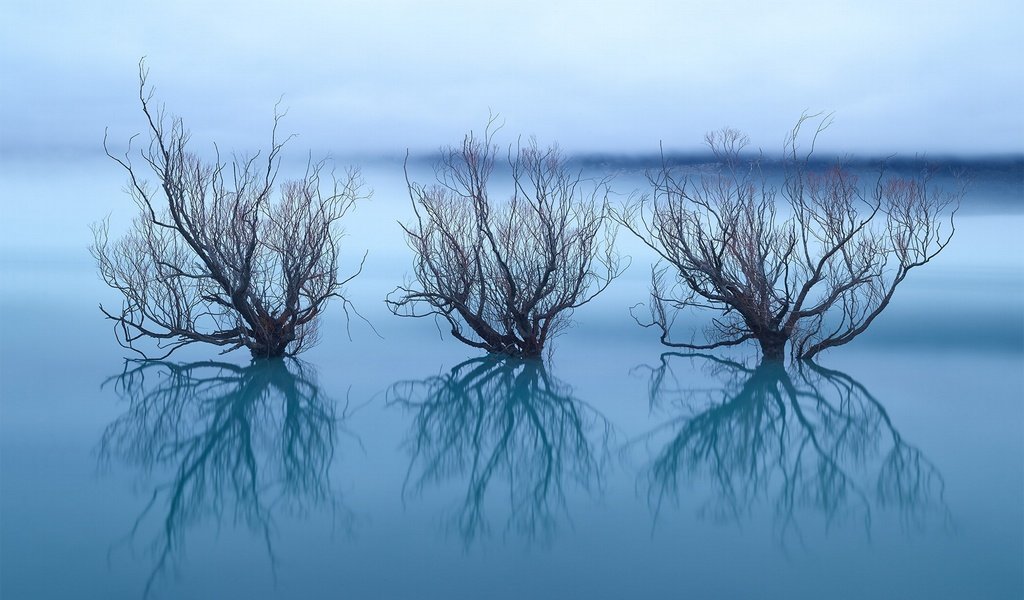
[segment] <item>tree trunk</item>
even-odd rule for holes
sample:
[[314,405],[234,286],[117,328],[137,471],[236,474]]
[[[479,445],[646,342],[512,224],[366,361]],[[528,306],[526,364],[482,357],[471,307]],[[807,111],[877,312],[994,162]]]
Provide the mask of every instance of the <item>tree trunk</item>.
[[783,333],[777,332],[770,332],[758,337],[762,352],[764,361],[784,361],[785,357],[785,349],[788,339]]

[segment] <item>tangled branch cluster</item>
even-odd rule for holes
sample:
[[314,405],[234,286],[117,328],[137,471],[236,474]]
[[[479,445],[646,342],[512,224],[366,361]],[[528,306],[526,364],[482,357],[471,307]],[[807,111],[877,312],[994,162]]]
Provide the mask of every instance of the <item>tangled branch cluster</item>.
[[386,301],[396,315],[418,317],[434,315],[448,322],[452,335],[462,342],[487,351],[522,357],[540,356],[546,342],[569,324],[572,311],[590,302],[623,271],[614,244],[615,229],[609,226],[609,212],[604,181],[592,185],[570,170],[557,146],[542,148],[532,139],[527,146],[508,151],[513,191],[506,200],[492,199],[488,185],[500,149],[492,142],[495,121],[491,120],[482,138],[468,134],[460,147],[447,147],[436,170],[437,184],[430,186],[408,183],[416,220],[403,226],[408,243],[415,255],[414,281],[395,289]]
[[[818,116],[803,115],[785,140],[780,182],[763,172],[761,157],[745,158],[748,137],[730,128],[708,134],[705,139],[715,158],[715,165],[681,171],[666,162],[648,174],[650,191],[614,208],[608,201],[608,180],[590,181],[571,168],[557,146],[541,147],[535,139],[508,148],[506,171],[500,163],[493,116],[481,136],[467,134],[460,146],[443,148],[432,186],[406,180],[415,220],[401,225],[414,256],[413,276],[387,296],[386,305],[397,316],[434,318],[446,324],[455,339],[488,352],[524,358],[541,356],[548,342],[568,326],[575,310],[589,303],[626,269],[614,245],[618,225],[624,226],[660,257],[652,269],[649,316],[633,315],[642,326],[660,329],[662,344],[699,351],[756,341],[766,359],[809,358],[860,336],[882,312],[910,271],[931,261],[949,245],[963,189],[938,191],[927,171],[911,177],[889,176],[883,167],[869,183],[841,163],[816,171],[811,158],[817,138],[831,123],[830,116],[816,120],[808,150],[801,149],[802,130]],[[166,353],[196,342],[249,350],[254,357],[294,356],[317,341],[317,321],[331,298],[339,298],[347,315],[350,305],[342,292],[347,279],[338,277],[340,222],[364,194],[358,170],[338,178],[323,161],[309,162],[302,178],[276,184],[284,141],[276,133],[282,115],[276,111],[270,147],[266,154],[205,161],[189,149],[190,135],[179,119],[154,106],[144,64],[140,64],[139,99],[148,124],[149,144],[138,154],[157,181],[148,183],[130,153],[112,157],[128,174],[128,190],[140,210],[129,233],[111,241],[106,221],[95,227],[92,250],[104,282],[124,296],[120,311],[101,308],[123,346],[143,354],[136,342],[152,337]],[[701,340],[680,341],[671,334],[677,318],[703,309],[713,314]],[[509,184],[504,197],[491,195],[495,172]]]
[[269,151],[263,156],[235,157],[227,163],[218,154],[210,163],[189,150],[190,135],[180,120],[153,106],[152,90],[147,91],[145,66],[140,65],[140,100],[149,128],[150,142],[140,155],[156,179],[156,185],[147,182],[127,151],[122,157],[106,152],[128,172],[128,190],[140,210],[129,232],[117,241],[110,240],[106,221],[94,227],[95,242],[91,248],[104,282],[124,295],[120,311],[100,308],[114,324],[118,340],[125,347],[137,351],[136,341],[153,337],[168,354],[185,345],[201,342],[224,346],[226,351],[245,346],[255,358],[295,355],[316,342],[318,318],[331,298],[338,298],[347,306],[342,289],[347,280],[338,276],[340,221],[363,195],[359,171],[350,170],[340,178],[326,171],[326,161],[308,162],[304,177],[277,185],[281,149],[287,140],[278,140],[277,127],[282,114],[276,113]]
[[[810,117],[803,116],[786,140],[782,187],[769,184],[758,159],[742,160],[741,151],[748,143],[747,137],[731,128],[708,134],[705,140],[718,161],[713,169],[683,175],[666,165],[649,175],[652,192],[629,203],[614,217],[658,254],[661,262],[653,268],[649,319],[639,319],[644,326],[659,328],[664,345],[701,350],[757,341],[765,358],[783,359],[786,343],[792,341],[792,355],[807,360],[824,350],[847,343],[862,333],[888,305],[896,289],[911,270],[929,262],[948,245],[954,232],[953,219],[963,191],[943,192],[933,189],[928,172],[915,177],[888,177],[883,169],[871,186],[862,186],[857,176],[840,164],[816,173],[809,167],[815,139],[831,122],[828,117],[818,122],[809,151],[802,155],[798,145],[801,129]],[[680,342],[669,338],[676,317],[693,309],[707,309],[717,314],[706,330],[707,341]]]

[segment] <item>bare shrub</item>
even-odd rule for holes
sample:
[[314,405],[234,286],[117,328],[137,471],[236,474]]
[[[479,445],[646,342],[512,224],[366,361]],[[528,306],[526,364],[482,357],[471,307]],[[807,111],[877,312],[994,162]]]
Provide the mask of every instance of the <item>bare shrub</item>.
[[347,311],[349,304],[341,293],[347,280],[338,276],[340,221],[363,195],[360,174],[352,168],[340,179],[327,169],[326,160],[308,162],[304,177],[276,185],[284,141],[276,134],[281,116],[276,110],[270,145],[265,155],[237,156],[226,162],[218,154],[211,163],[189,150],[190,134],[179,117],[167,115],[163,108],[154,106],[152,89],[147,87],[148,70],[140,62],[139,97],[148,124],[149,144],[138,154],[156,179],[155,185],[145,180],[142,168],[133,164],[131,146],[123,156],[108,155],[128,172],[127,191],[140,209],[130,229],[121,239],[110,241],[107,221],[94,226],[95,241],[91,248],[104,283],[124,294],[121,310],[100,309],[114,324],[119,344],[146,356],[137,343],[152,338],[165,357],[182,346],[200,342],[226,347],[224,352],[245,346],[255,358],[295,355],[316,342],[318,320],[330,299],[340,298]]
[[434,316],[446,320],[455,339],[489,352],[521,357],[538,357],[548,341],[566,327],[574,310],[590,302],[621,273],[620,260],[613,247],[615,231],[609,226],[606,182],[589,183],[570,169],[557,146],[541,148],[535,140],[509,151],[512,185],[511,196],[502,201],[491,198],[488,186],[499,150],[492,140],[496,127],[492,117],[482,138],[469,133],[460,147],[446,147],[435,170],[438,183],[430,186],[408,183],[416,221],[402,225],[409,245],[415,253],[414,280],[394,290],[386,301],[395,315],[415,317]]
[[[947,192],[936,189],[929,171],[912,177],[890,177],[883,168],[868,186],[840,162],[822,171],[813,171],[811,157],[817,137],[831,122],[830,116],[818,120],[807,152],[798,147],[802,129],[814,116],[803,115],[786,139],[783,165],[784,179],[780,188],[768,183],[759,158],[746,160],[740,155],[749,138],[731,128],[707,134],[705,140],[718,162],[713,168],[683,175],[666,164],[648,175],[652,191],[628,203],[614,217],[658,254],[660,261],[652,270],[650,318],[638,319],[643,326],[659,328],[664,345],[701,350],[757,341],[765,358],[783,359],[788,341],[794,357],[808,359],[826,349],[845,344],[863,332],[889,304],[896,290],[911,270],[929,262],[948,245],[954,232],[953,219],[964,189]],[[716,315],[705,331],[706,341],[683,342],[670,339],[670,331],[679,314],[704,309]]]

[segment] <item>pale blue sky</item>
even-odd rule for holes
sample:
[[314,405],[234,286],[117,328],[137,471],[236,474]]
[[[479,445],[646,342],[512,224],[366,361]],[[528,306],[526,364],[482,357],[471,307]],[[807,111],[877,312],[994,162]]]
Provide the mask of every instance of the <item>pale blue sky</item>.
[[138,57],[146,55],[159,98],[184,117],[198,142],[217,140],[223,147],[245,149],[264,144],[275,100],[282,93],[290,110],[284,129],[301,135],[295,146],[341,157],[431,150],[482,124],[490,108],[504,115],[510,133],[536,134],[573,152],[651,153],[662,139],[670,151],[698,148],[704,131],[730,124],[749,133],[756,146],[777,151],[786,130],[803,109],[836,111],[836,120],[824,148],[858,154],[916,153],[975,155],[1024,151],[1024,3],[1018,0],[973,2],[679,2],[644,0],[625,2],[397,2],[393,1],[305,2],[200,1],[150,2],[5,2],[0,11],[0,150],[6,155],[97,152],[106,126],[116,142],[143,128],[134,90]]

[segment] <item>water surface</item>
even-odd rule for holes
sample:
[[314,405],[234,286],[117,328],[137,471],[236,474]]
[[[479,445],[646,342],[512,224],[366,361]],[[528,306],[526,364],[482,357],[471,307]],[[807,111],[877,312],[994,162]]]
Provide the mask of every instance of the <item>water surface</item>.
[[[339,306],[324,322],[325,341],[301,360],[251,364],[246,355],[195,347],[159,363],[127,362],[95,305],[118,301],[97,279],[87,255],[88,223],[110,212],[115,226],[131,216],[116,169],[100,162],[74,164],[58,173],[48,166],[4,164],[2,176],[0,371],[0,590],[4,598],[334,598],[590,598],[681,597],[876,598],[1019,598],[1024,596],[1024,308],[1024,198],[1017,173],[976,183],[948,252],[910,276],[886,313],[856,342],[820,356],[816,365],[762,367],[747,350],[701,357],[669,353],[629,318],[627,307],[645,299],[650,256],[624,236],[620,242],[635,264],[602,296],[584,309],[544,363],[495,360],[441,336],[433,322],[393,318],[381,302],[412,264],[395,222],[409,215],[399,165],[382,163],[363,170],[377,197],[354,212],[347,228],[348,267],[370,250],[365,272],[348,286],[352,299],[382,337],[355,319],[349,340]],[[81,198],[58,213],[15,200],[30,195]],[[624,192],[642,181],[634,171],[615,181]]]

